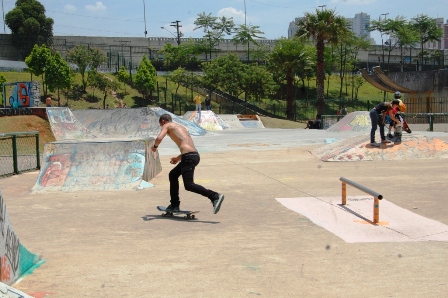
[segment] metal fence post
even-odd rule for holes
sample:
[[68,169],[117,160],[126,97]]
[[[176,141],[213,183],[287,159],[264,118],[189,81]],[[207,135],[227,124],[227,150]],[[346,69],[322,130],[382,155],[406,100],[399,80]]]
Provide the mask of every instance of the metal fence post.
[[13,149],[13,162],[14,174],[19,174],[18,167],[18,160],[17,143],[17,135],[13,135],[12,141]]
[[40,169],[40,159],[39,142],[39,133],[37,133],[36,136],[35,141],[36,139],[36,157],[37,169],[41,170]]
[[429,130],[432,131],[433,131],[434,127],[434,118],[432,113],[430,113],[429,116],[429,126],[430,124]]

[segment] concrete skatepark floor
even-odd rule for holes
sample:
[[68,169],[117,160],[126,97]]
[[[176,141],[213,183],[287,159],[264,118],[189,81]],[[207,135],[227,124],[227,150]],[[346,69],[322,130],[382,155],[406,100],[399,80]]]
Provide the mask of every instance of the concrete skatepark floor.
[[[38,173],[32,172],[0,180],[0,186],[16,231],[27,248],[43,257],[47,262],[16,285],[18,289],[37,297],[249,297],[254,296],[277,297],[381,297],[390,296],[413,297],[444,297],[448,291],[448,243],[442,241],[349,243],[313,222],[305,216],[284,207],[275,198],[320,197],[336,197],[342,192],[339,177],[344,176],[381,193],[396,206],[442,224],[448,224],[445,182],[448,177],[445,158],[344,162],[323,162],[309,152],[325,145],[325,139],[348,139],[357,135],[349,132],[337,133],[300,129],[262,129],[254,130],[214,132],[194,139],[201,154],[201,162],[196,170],[195,181],[209,188],[224,193],[226,197],[220,212],[214,216],[208,200],[181,188],[181,207],[201,211],[195,220],[187,221],[181,218],[163,218],[155,206],[167,205],[169,196],[168,172],[171,168],[168,158],[178,154],[177,148],[168,138],[158,147],[163,170],[151,181],[156,187],[138,191],[98,192],[94,191],[30,194],[29,190],[35,183]],[[349,190],[351,195],[363,195],[358,190]],[[443,139],[447,134],[432,134]]]

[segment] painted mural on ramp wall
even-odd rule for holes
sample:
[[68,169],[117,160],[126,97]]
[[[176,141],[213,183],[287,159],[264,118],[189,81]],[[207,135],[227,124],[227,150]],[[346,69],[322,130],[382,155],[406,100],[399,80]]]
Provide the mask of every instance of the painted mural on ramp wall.
[[1,240],[0,245],[0,282],[11,285],[15,282],[29,270],[38,266],[41,262],[40,257],[30,252],[22,245],[11,224],[1,190],[0,191],[0,229],[1,231],[0,236]]

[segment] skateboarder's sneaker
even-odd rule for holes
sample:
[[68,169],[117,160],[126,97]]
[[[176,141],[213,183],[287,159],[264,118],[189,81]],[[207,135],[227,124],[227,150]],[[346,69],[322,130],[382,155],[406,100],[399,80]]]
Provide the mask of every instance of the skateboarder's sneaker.
[[390,133],[388,133],[387,136],[388,139],[392,139],[393,137],[394,136]]
[[375,147],[379,147],[382,145],[380,143],[372,142],[371,141],[370,145]]
[[411,129],[409,127],[404,130],[408,133],[412,133]]
[[169,212],[178,211],[180,210],[179,207],[180,206],[174,207],[170,204],[167,208],[166,206],[166,211]]
[[218,198],[212,201],[213,207],[213,213],[215,214],[219,212],[221,205],[224,199],[224,195],[222,194],[218,194]]

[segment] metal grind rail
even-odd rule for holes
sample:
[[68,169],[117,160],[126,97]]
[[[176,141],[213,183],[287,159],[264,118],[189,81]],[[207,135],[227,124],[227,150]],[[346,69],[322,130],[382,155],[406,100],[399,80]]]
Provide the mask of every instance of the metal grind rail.
[[378,223],[379,221],[379,200],[383,200],[383,196],[380,194],[363,186],[348,179],[343,177],[340,177],[340,181],[342,182],[342,205],[346,205],[346,185],[348,184],[374,197],[373,216],[373,223]]

